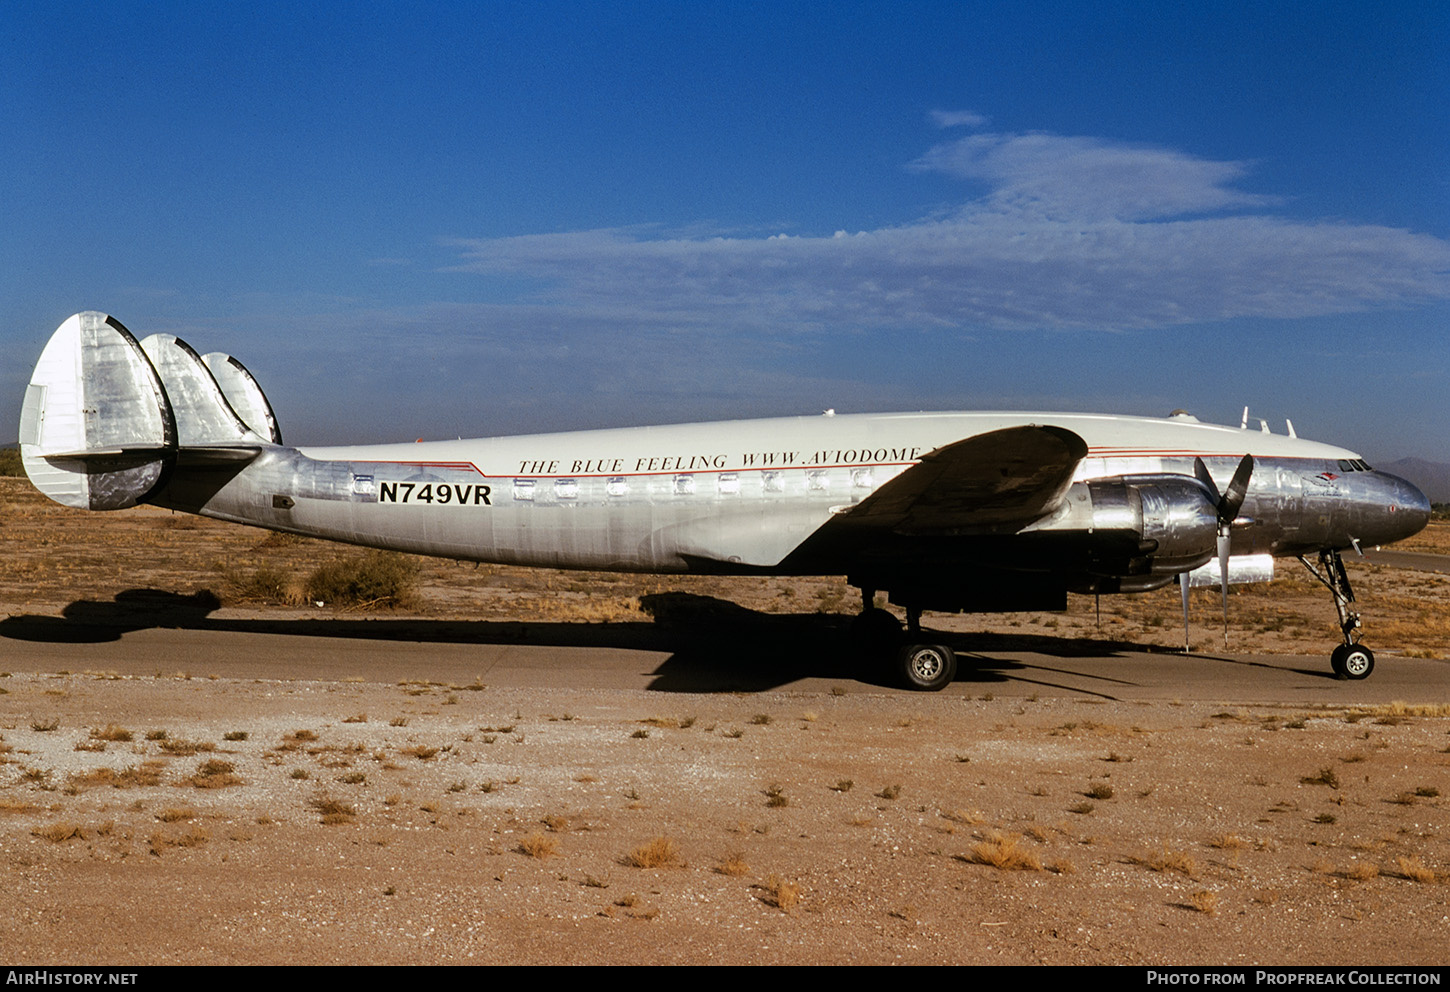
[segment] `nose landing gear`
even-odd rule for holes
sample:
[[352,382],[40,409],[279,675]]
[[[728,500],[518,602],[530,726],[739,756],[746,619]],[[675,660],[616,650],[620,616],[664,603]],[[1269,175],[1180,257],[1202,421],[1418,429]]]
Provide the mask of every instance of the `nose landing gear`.
[[1349,606],[1356,601],[1339,550],[1325,550],[1318,553],[1318,569],[1302,555],[1297,558],[1332,594],[1344,642],[1333,651],[1330,658],[1331,668],[1339,677],[1351,680],[1362,680],[1372,673],[1374,666],[1374,653],[1360,643],[1362,624],[1360,615]]

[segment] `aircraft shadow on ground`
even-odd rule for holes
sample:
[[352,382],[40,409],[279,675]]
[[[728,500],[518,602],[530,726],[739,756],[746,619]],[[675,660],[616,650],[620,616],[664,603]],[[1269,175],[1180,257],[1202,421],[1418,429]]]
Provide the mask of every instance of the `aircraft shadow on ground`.
[[[448,644],[507,644],[640,650],[667,653],[649,688],[661,691],[762,691],[807,677],[852,678],[874,685],[888,684],[885,659],[862,663],[853,658],[849,616],[829,614],[765,614],[722,599],[687,593],[652,594],[641,598],[641,608],[651,619],[627,622],[450,620],[419,618],[228,618],[213,615],[222,604],[210,591],[184,595],[150,588],[122,591],[111,601],[77,600],[64,609],[61,617],[22,615],[0,620],[0,637],[37,642],[87,644],[112,642],[131,632],[148,629],[170,629]],[[1058,657],[1098,657],[1144,652],[1145,647],[1118,641],[1031,635],[928,632],[931,641],[952,646],[962,657],[957,681],[980,683],[1005,681],[1025,666],[1003,655],[1026,652]]]

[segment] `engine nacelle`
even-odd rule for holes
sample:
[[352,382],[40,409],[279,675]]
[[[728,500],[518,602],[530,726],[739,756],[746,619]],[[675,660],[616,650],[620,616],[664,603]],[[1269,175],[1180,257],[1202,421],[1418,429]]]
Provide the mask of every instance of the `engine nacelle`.
[[1071,534],[1102,550],[1094,559],[1091,571],[1099,575],[1168,576],[1199,567],[1214,557],[1219,521],[1214,498],[1194,477],[1172,474],[1122,476],[1073,484],[1061,509],[1047,519],[1032,525],[1026,532]]

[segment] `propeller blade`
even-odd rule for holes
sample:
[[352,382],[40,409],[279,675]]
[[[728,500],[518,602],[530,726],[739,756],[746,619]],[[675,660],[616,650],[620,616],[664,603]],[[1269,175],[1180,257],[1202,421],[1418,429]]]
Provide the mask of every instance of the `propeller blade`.
[[1231,539],[1228,524],[1221,524],[1216,543],[1216,549],[1220,570],[1224,631],[1224,644],[1227,649],[1229,641],[1228,608],[1229,573],[1229,562]]
[[1241,460],[1226,490],[1220,493],[1202,458],[1194,458],[1194,477],[1203,485],[1210,495],[1221,523],[1230,524],[1237,516],[1246,497],[1255,462],[1252,455],[1246,454]]
[[1255,463],[1252,455],[1246,454],[1237,468],[1219,504],[1219,518],[1225,525],[1230,524],[1237,517],[1245,499]]
[[1184,655],[1190,654],[1189,631],[1189,600],[1190,586],[1187,572],[1179,573],[1178,578],[1180,586],[1184,627]]

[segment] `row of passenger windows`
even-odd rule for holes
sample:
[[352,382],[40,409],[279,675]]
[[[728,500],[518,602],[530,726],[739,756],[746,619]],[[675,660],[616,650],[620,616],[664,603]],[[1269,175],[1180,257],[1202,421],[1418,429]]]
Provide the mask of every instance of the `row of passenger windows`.
[[[735,495],[741,492],[742,485],[739,473],[720,473],[714,475],[678,474],[668,479],[668,493],[675,496],[715,493],[722,495]],[[549,480],[518,478],[513,481],[512,496],[515,501],[533,501],[537,499],[574,500],[580,496],[580,480],[576,478],[560,478]],[[651,492],[650,477],[634,478],[618,476],[606,478],[604,490],[608,497],[624,497],[633,492]],[[765,471],[758,473],[761,493],[778,494],[785,492],[787,472],[782,471]],[[828,492],[832,488],[831,470],[807,470],[804,474],[805,489],[811,492]],[[872,489],[875,485],[874,470],[869,467],[849,470],[849,486],[854,489]]]

